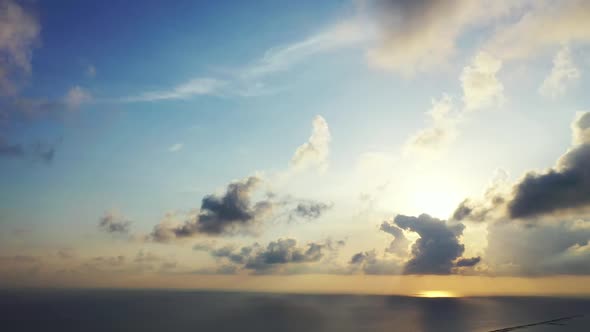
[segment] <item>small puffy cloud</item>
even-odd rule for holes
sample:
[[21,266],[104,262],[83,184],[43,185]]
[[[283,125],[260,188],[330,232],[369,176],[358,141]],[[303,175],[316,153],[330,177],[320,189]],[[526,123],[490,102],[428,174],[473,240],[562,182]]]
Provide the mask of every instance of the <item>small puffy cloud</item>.
[[496,76],[502,65],[500,60],[485,52],[480,52],[475,57],[470,65],[465,67],[460,78],[463,91],[463,99],[465,107],[467,111],[490,107],[501,103],[504,99],[503,90],[503,86]]
[[90,102],[93,99],[90,93],[84,89],[78,86],[73,86],[68,92],[64,98],[64,103],[67,108],[71,110],[78,109],[82,104]]
[[302,169],[306,169],[310,167],[317,167],[321,170],[325,170],[328,165],[329,145],[331,138],[329,127],[325,119],[321,116],[317,114],[312,123],[313,128],[311,136],[307,142],[297,148],[291,160],[291,167],[298,170]]
[[20,77],[28,75],[31,71],[31,56],[32,50],[37,41],[40,30],[40,26],[37,19],[25,11],[17,2],[10,0],[0,0],[0,95],[12,95],[16,93],[18,89],[18,81]]
[[107,212],[99,219],[98,226],[102,231],[113,234],[128,234],[130,230],[131,222],[119,214],[115,212],[111,211]]
[[86,68],[85,72],[88,77],[93,78],[95,77],[97,73],[96,68],[94,65],[88,65]]
[[431,109],[427,114],[430,118],[431,126],[420,130],[407,141],[405,146],[406,152],[425,152],[434,151],[443,148],[455,139],[458,135],[456,124],[457,124],[459,114],[456,110],[451,97],[445,94],[440,100],[433,100]]
[[425,213],[417,217],[399,215],[395,217],[394,223],[402,229],[417,233],[420,237],[413,243],[411,252],[412,256],[406,263],[404,269],[404,274],[451,274],[456,265],[455,261],[460,259],[465,249],[463,244],[459,241],[465,227],[462,223],[449,224],[444,221],[431,217]]
[[183,148],[184,144],[182,143],[177,143],[172,145],[168,148],[169,153],[170,152],[177,152],[181,150]]
[[321,202],[308,200],[298,202],[296,205],[291,211],[289,218],[292,219],[296,218],[300,218],[308,220],[318,219],[327,211],[332,208],[332,205]]
[[551,71],[545,79],[539,89],[539,91],[542,95],[553,98],[559,97],[565,94],[568,85],[577,80],[581,77],[581,72],[572,60],[569,47],[563,46],[558,52],[553,60],[553,66]]

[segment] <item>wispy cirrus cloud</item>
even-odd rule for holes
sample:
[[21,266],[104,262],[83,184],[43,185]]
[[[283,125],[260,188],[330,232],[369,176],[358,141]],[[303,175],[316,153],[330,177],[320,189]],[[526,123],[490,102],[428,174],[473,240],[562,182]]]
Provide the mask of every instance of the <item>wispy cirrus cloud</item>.
[[234,96],[247,97],[267,94],[281,90],[274,87],[269,87],[263,82],[274,74],[285,71],[315,55],[328,52],[355,44],[362,41],[366,36],[362,33],[360,25],[355,22],[338,23],[305,39],[289,44],[272,48],[266,51],[262,57],[239,68],[227,70],[221,75],[210,77],[196,77],[188,81],[169,88],[165,88],[158,90],[151,90],[118,99],[123,102],[150,102],[168,100],[180,100],[200,96]]

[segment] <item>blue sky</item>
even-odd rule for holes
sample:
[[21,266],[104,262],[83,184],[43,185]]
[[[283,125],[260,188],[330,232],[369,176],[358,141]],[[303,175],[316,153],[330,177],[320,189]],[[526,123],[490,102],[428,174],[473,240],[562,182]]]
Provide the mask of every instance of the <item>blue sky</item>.
[[[552,267],[533,273],[525,261],[507,261],[491,241],[500,231],[496,226],[509,219],[510,225],[537,224],[567,237],[585,216],[577,202],[522,219],[506,214],[526,184],[525,173],[541,178],[552,170],[565,172],[558,158],[586,143],[571,143],[585,129],[580,113],[587,109],[588,31],[583,19],[590,9],[583,1],[552,2],[428,1],[418,4],[401,1],[259,1],[255,2],[147,1],[141,3],[101,1],[24,2],[3,0],[0,22],[7,33],[0,40],[0,104],[4,109],[0,118],[0,229],[2,257],[30,256],[42,267],[34,283],[49,279],[54,270],[83,271],[95,257],[132,257],[140,251],[175,261],[174,274],[267,274],[402,275],[430,256],[419,240],[430,237],[444,244],[441,234],[423,234],[419,225],[437,225],[450,231],[460,253],[417,274],[509,275],[513,276],[590,274],[590,267],[569,264],[588,243],[577,238],[549,253],[551,264],[536,256],[532,260]],[[325,252],[280,265],[259,261],[274,244],[292,254],[318,244]],[[216,256],[220,249],[253,245],[243,266],[225,256]],[[473,220],[454,220],[453,214],[468,197]],[[405,238],[403,253],[386,249],[397,238]],[[67,249],[75,260],[56,262],[55,252]],[[23,266],[16,263],[6,274],[16,280]],[[555,23],[554,35],[544,36],[540,28]],[[398,235],[383,230],[382,222],[392,223]],[[524,238],[534,241],[525,227],[515,226]],[[478,257],[477,263],[464,267],[458,261]],[[489,210],[484,224],[473,213]],[[507,204],[496,208],[489,193]],[[110,267],[94,267],[104,274],[113,273]],[[126,265],[122,269],[129,275],[140,273]],[[163,276],[151,270],[152,283]],[[405,216],[417,216],[408,227]],[[358,265],[350,258],[360,253]],[[215,227],[205,223],[214,217]]]

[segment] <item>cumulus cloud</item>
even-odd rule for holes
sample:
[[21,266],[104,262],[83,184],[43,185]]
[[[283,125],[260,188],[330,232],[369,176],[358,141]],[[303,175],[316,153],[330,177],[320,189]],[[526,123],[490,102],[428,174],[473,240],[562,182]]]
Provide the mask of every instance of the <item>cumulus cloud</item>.
[[504,100],[503,85],[496,76],[501,67],[501,61],[484,52],[480,52],[472,59],[471,63],[464,68],[460,77],[463,93],[463,106],[457,106],[452,97],[446,94],[439,100],[433,100],[432,107],[427,113],[431,123],[429,127],[420,130],[408,139],[405,146],[406,152],[431,152],[443,149],[457,138],[459,134],[459,125],[469,112],[501,105]]
[[590,142],[588,138],[588,130],[590,123],[590,112],[579,113],[572,124],[574,145],[563,155],[559,158],[555,166],[543,172],[529,171],[520,180],[513,184],[509,192],[493,190],[487,192],[483,201],[468,199],[461,203],[454,213],[454,220],[460,220],[467,219],[477,221],[485,220],[520,219],[526,222],[537,217],[546,216],[556,216],[582,214],[588,211],[590,207],[590,156]]
[[552,70],[543,82],[539,89],[539,91],[542,95],[553,98],[559,97],[565,94],[568,85],[577,80],[581,77],[581,72],[572,60],[569,47],[563,46],[554,57]]
[[113,234],[128,234],[131,226],[131,222],[119,214],[115,212],[111,211],[107,212],[99,219],[98,226],[102,231]]
[[590,144],[590,112],[577,112],[576,117],[571,126],[573,134],[573,144],[575,145]]
[[311,136],[307,142],[297,148],[291,160],[291,166],[298,170],[313,167],[317,167],[322,170],[326,169],[328,165],[329,145],[331,138],[329,127],[325,119],[321,116],[317,114],[312,123],[313,128]]
[[7,95],[12,95],[16,93],[18,89],[18,79],[31,73],[31,58],[32,50],[37,41],[39,35],[40,27],[37,19],[27,12],[18,4],[11,0],[0,0],[0,94]]
[[465,67],[460,78],[463,91],[463,99],[465,107],[467,111],[490,107],[499,104],[504,100],[502,83],[497,79],[496,75],[501,68],[502,64],[500,60],[485,52],[480,52],[474,58],[471,65]]
[[431,126],[421,130],[409,138],[405,146],[406,152],[428,152],[437,150],[446,146],[458,136],[457,124],[459,117],[451,97],[445,94],[440,100],[433,100],[431,110],[426,114],[430,118]]
[[412,257],[405,263],[404,270],[404,274],[450,274],[456,265],[455,260],[460,259],[466,247],[459,241],[465,227],[462,223],[455,223],[453,224],[431,217],[425,213],[417,217],[399,215],[395,217],[394,223],[402,229],[417,233],[420,237],[413,243],[411,251]]
[[174,239],[192,237],[199,234],[216,235],[227,233],[231,234],[241,230],[243,231],[251,227],[272,209],[272,203],[268,200],[263,199],[253,204],[251,202],[251,198],[253,194],[263,180],[255,175],[248,178],[230,183],[222,195],[207,195],[202,200],[199,213],[192,217],[183,224],[175,226],[166,223],[162,223],[156,226],[151,235],[154,240],[160,242],[167,242]]

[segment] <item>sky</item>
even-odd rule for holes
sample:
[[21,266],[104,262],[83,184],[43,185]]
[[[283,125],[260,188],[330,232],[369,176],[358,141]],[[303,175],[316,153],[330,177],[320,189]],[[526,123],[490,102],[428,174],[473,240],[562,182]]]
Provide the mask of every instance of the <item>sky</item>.
[[0,0],[0,287],[93,287],[230,289],[258,291],[411,294],[435,290],[457,295],[522,294],[589,295],[590,291],[590,112],[586,91],[590,86],[590,3],[582,0],[545,1],[395,0],[285,1],[236,2],[232,1],[32,1]]

